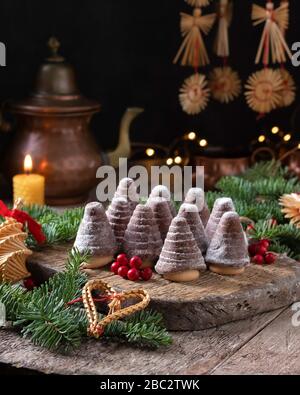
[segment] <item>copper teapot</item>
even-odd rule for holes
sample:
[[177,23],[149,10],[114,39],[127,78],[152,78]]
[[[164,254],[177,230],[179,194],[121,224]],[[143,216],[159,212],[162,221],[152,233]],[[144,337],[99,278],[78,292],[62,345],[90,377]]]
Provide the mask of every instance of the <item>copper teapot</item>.
[[[30,97],[22,101],[12,103],[8,110],[16,116],[16,135],[11,147],[9,147],[3,165],[4,174],[11,179],[15,174],[22,173],[24,157],[28,154],[32,156],[34,164],[34,172],[45,175],[46,181],[46,200],[48,204],[61,205],[80,203],[86,199],[88,192],[97,184],[96,173],[97,169],[103,164],[110,164],[117,167],[119,157],[130,157],[130,143],[129,134],[130,124],[144,109],[136,108],[129,108],[124,115],[121,123],[118,147],[111,153],[101,153],[90,132],[89,126],[92,116],[100,111],[100,104],[81,95],[76,84],[74,69],[58,54],[59,42],[54,38],[50,38],[49,44],[52,54],[41,67],[38,73],[34,90]],[[2,128],[7,131],[7,124]]]

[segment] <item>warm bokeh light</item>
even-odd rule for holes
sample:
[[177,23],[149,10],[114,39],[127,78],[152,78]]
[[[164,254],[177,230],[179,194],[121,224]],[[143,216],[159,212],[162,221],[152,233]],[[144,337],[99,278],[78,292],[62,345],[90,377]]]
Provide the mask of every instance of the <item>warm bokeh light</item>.
[[265,135],[261,135],[258,137],[258,141],[261,143],[265,142],[266,140],[266,139]]
[[176,156],[174,160],[176,164],[181,164],[182,162],[182,158],[179,156],[177,156],[177,158]]
[[284,141],[286,142],[290,141],[292,137],[291,134],[286,134],[283,138]]
[[166,162],[167,165],[169,166],[173,164],[173,159],[172,158],[168,158]]
[[273,133],[271,134],[275,134],[279,133],[280,129],[278,128],[280,127],[274,126],[271,131]]
[[155,152],[155,150],[151,148],[147,148],[146,151],[146,155],[150,157],[154,156]]
[[202,139],[199,141],[199,145],[202,147],[205,147],[209,144],[208,143],[206,139]]
[[298,149],[300,149],[300,142],[298,145]]
[[26,155],[24,161],[24,172],[27,173],[31,173],[33,168],[33,164],[32,159],[30,155]]
[[190,132],[188,135],[188,139],[192,141],[196,139],[196,133],[194,132]]

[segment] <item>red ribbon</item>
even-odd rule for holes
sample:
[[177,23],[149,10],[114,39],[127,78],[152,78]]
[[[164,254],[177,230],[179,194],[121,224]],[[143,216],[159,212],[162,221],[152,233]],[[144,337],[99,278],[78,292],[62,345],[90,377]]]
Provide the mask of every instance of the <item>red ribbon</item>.
[[44,233],[43,234],[42,226],[37,222],[27,213],[23,211],[16,209],[10,210],[4,203],[4,202],[0,200],[0,216],[5,217],[9,217],[13,218],[24,225],[27,225],[29,231],[37,242],[38,244],[42,244],[46,242],[46,237]]

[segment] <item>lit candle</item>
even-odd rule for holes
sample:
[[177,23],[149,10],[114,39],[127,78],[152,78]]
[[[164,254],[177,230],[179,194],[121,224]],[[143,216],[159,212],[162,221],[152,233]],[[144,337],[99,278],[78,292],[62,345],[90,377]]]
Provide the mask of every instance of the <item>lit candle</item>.
[[33,164],[32,159],[30,155],[26,155],[24,162],[24,174],[18,174],[13,177],[13,181],[14,201],[21,198],[25,205],[31,205],[33,204],[44,205],[45,193],[45,177],[37,174],[32,174]]

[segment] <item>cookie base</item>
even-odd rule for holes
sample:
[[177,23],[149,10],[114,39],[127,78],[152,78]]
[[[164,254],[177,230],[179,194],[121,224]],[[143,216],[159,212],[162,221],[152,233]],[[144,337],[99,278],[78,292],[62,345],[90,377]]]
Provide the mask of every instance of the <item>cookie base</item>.
[[230,276],[231,275],[237,275],[241,274],[245,271],[245,267],[226,267],[219,265],[215,264],[211,264],[210,266],[209,264],[209,270],[214,273],[222,275]]
[[187,282],[197,280],[200,276],[200,272],[197,270],[188,270],[186,271],[171,273],[164,274],[163,277],[167,280],[175,282]]
[[111,263],[114,259],[114,258],[112,255],[110,256],[101,257],[97,256],[91,257],[88,261],[81,264],[81,269],[97,269],[107,265],[107,264]]

